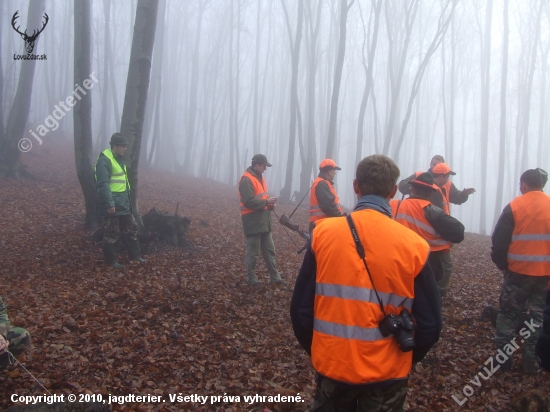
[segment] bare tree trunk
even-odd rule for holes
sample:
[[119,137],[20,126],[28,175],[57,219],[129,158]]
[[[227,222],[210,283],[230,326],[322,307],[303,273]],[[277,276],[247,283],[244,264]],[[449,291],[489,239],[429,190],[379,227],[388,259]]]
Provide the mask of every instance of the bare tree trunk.
[[110,41],[110,16],[111,0],[103,0],[104,18],[105,22],[104,43],[103,72],[102,91],[103,89],[100,122],[100,135],[98,141],[99,150],[103,150],[107,145],[107,141],[109,133],[107,127],[109,120],[108,116],[110,111],[108,106],[109,98],[109,60],[111,57],[108,53],[108,44]]
[[339,46],[334,75],[333,91],[332,93],[330,115],[327,142],[326,157],[331,158],[335,157],[336,127],[338,108],[338,104],[342,73],[344,59],[345,55],[347,31],[347,19],[348,13],[355,0],[352,0],[348,6],[347,0],[340,0],[340,17],[339,24],[340,28],[339,33]]
[[[165,19],[166,9],[166,0],[159,0],[159,11],[157,17],[157,27],[159,27],[158,38],[156,42],[156,46],[153,51],[153,61],[150,90],[152,99],[148,99],[146,107],[142,144],[143,149],[140,154],[140,163],[148,168],[150,164],[148,161],[147,151],[149,140],[151,133],[151,127],[156,109],[156,104],[160,104],[160,96],[162,89],[161,85],[162,79],[163,58],[164,40],[165,25],[163,23]],[[151,145],[151,152],[153,149],[153,145]]]
[[4,113],[3,109],[4,93],[4,78],[2,58],[2,34],[4,15],[4,3],[1,3],[0,6],[0,172],[2,168],[2,154],[4,151],[5,138],[4,123]]
[[362,158],[363,146],[364,120],[369,97],[372,88],[373,80],[373,64],[376,51],[379,29],[382,0],[378,0],[371,11],[371,19],[374,12],[374,26],[370,45],[368,45],[368,63],[365,63],[364,47],[367,40],[367,36],[365,23],[361,12],[361,19],[363,27],[363,36],[362,61],[365,74],[365,86],[362,99],[360,105],[358,120],[357,135],[355,159],[356,166]]
[[[547,119],[545,113],[547,108],[546,103],[546,80],[548,64],[548,56],[550,49],[550,43],[547,39],[546,49],[541,50],[542,57],[541,72],[541,90],[539,114],[538,140],[537,161],[539,168],[542,164],[543,154],[543,143],[545,139],[545,126]],[[550,20],[550,16],[548,4],[545,9],[547,19]]]
[[262,1],[258,0],[256,5],[257,9],[256,20],[256,41],[255,50],[254,73],[254,81],[253,124],[253,153],[259,153],[259,144],[260,136],[258,132],[258,100],[259,78],[259,66],[261,30],[260,29],[261,2]]
[[532,49],[531,59],[529,68],[528,81],[525,93],[526,97],[526,101],[524,105],[523,125],[524,129],[523,134],[523,143],[521,169],[523,171],[527,169],[529,156],[529,124],[530,118],[531,96],[532,87],[534,76],[536,69],[536,60],[538,45],[539,40],[540,42],[540,34],[541,20],[544,4],[548,2],[541,0],[539,4],[536,23]]
[[285,0],[281,0],[285,14],[285,20],[291,48],[292,74],[290,93],[290,114],[289,137],[289,142],[285,181],[284,187],[281,189],[280,196],[283,202],[290,202],[293,173],[294,158],[296,139],[296,123],[298,99],[297,91],[298,71],[302,33],[303,17],[303,4],[304,0],[298,0],[298,14],[296,30],[293,43],[290,25],[290,21],[285,3]]
[[318,0],[315,21],[311,10],[310,2],[305,3],[309,18],[307,19],[309,30],[305,32],[309,34],[309,40],[307,48],[307,55],[308,59],[307,66],[308,71],[307,78],[307,112],[306,116],[307,132],[306,142],[305,146],[307,147],[306,161],[302,164],[302,168],[300,176],[300,200],[310,188],[312,174],[316,157],[315,126],[315,85],[318,63],[317,64],[318,55],[317,51],[318,45],[318,39],[322,6],[322,1]]
[[235,149],[234,140],[235,138],[234,133],[235,131],[233,126],[234,122],[234,113],[233,82],[233,42],[234,20],[234,0],[231,0],[230,11],[230,22],[229,29],[230,33],[229,40],[229,145],[230,143],[229,152],[229,168],[230,166],[229,180],[230,184],[235,184],[236,180],[236,170],[240,165],[235,165],[235,157],[232,155]]
[[[92,122],[91,118],[92,106],[92,95],[90,91],[76,101],[73,111],[75,160],[77,176],[85,199],[86,210],[85,227],[92,230],[97,227],[98,219],[98,196],[94,176],[94,169],[92,165]],[[74,3],[74,80],[75,84],[86,86],[86,82],[90,82],[91,66],[91,0],[79,0]]]
[[[480,155],[481,157],[481,193],[486,194],[487,180],[487,162],[484,160],[487,159],[487,155],[489,135],[488,131],[489,125],[489,102],[490,80],[490,64],[491,42],[492,13],[493,5],[493,0],[488,0],[486,4],[486,13],[484,38],[482,47],[481,64],[481,131],[480,135],[481,151]],[[480,234],[486,235],[486,196],[484,195],[480,197]]]
[[203,15],[207,1],[200,0],[196,25],[195,41],[191,64],[191,75],[189,99],[186,133],[184,163],[184,170],[186,174],[191,174],[193,170],[191,159],[192,148],[195,140],[195,127],[197,112],[197,97],[199,77],[199,53]]
[[[22,171],[20,167],[20,161],[21,151],[19,146],[24,134],[24,130],[27,124],[30,108],[33,83],[36,61],[34,60],[21,60],[21,67],[17,89],[7,122],[5,142],[3,154],[4,161],[0,163],[1,168],[0,174],[4,174],[17,179],[21,179]],[[44,8],[44,0],[36,0],[29,3],[27,24],[26,22],[26,28],[29,32],[42,26],[42,15]],[[40,37],[39,35],[35,42],[34,50],[36,51]]]
[[138,170],[145,110],[150,78],[152,56],[156,25],[159,0],[138,0],[128,75],[121,125],[121,132],[129,141],[128,154],[129,152],[128,177],[131,188],[132,211],[137,221],[141,224],[141,218],[138,206]]
[[507,88],[508,66],[509,40],[508,5],[510,0],[504,0],[503,5],[503,23],[502,60],[501,88],[500,93],[500,133],[499,156],[499,163],[497,179],[494,217],[493,224],[493,228],[495,227],[502,210],[503,198],[504,174],[506,166],[505,162],[506,156],[506,94]]

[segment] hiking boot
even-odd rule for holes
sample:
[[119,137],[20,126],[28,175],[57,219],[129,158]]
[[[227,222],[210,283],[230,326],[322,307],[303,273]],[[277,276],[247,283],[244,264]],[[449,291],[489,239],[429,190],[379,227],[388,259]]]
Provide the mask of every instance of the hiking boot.
[[136,239],[136,241],[131,241],[127,242],[128,256],[130,261],[138,263],[146,263],[148,259],[145,259],[141,258],[140,253],[141,255],[139,243]]
[[251,286],[255,286],[261,283],[260,282],[259,280],[247,280],[247,285]]
[[524,374],[531,375],[536,374],[540,369],[540,368],[537,362],[533,359],[529,357],[523,357],[522,362],[522,371]]
[[114,244],[104,244],[103,247],[104,258],[104,262],[108,265],[116,269],[121,269],[125,267],[125,266],[117,262],[116,261],[116,249]]
[[143,258],[140,257],[142,256],[137,256],[136,258],[130,259],[131,262],[140,263],[144,263],[148,262],[148,260]]

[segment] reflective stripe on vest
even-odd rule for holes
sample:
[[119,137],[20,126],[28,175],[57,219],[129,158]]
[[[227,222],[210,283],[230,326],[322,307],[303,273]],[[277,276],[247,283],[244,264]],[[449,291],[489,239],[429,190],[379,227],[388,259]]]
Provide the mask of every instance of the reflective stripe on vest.
[[[267,187],[266,182],[263,176],[261,177],[262,181],[261,184],[256,176],[247,171],[246,171],[241,178],[246,177],[250,180],[253,186],[254,192],[254,199],[261,199],[268,200]],[[245,206],[239,190],[240,207],[241,211],[241,215],[243,215],[259,211],[261,211],[256,209],[250,209]],[[267,210],[267,202],[266,205],[262,210]],[[240,186],[240,179],[239,184]]]
[[412,198],[408,198],[402,202],[398,213],[395,220],[412,230],[429,243],[431,252],[432,251],[450,250],[450,243],[442,238],[430,224],[427,220],[424,213],[424,208],[432,203],[427,200]]
[[[335,380],[352,384],[364,384],[404,378],[408,375],[412,362],[412,353],[401,352],[393,336],[383,337],[377,327],[384,316],[363,263],[358,255],[345,218],[329,218],[318,223],[313,233],[312,248],[317,263],[314,311],[314,328],[312,346],[312,360],[314,368],[323,375]],[[366,254],[369,268],[386,313],[397,315],[403,310],[411,310],[414,300],[414,280],[426,262],[430,247],[416,234],[379,212],[372,210],[363,210],[351,213]]]
[[[128,179],[126,171],[126,165],[123,169],[113,156],[111,149],[106,149],[99,155],[103,154],[110,160],[111,164],[110,189],[112,193],[123,193],[130,189],[130,185]],[[94,173],[96,180],[97,182],[97,175]],[[94,171],[97,166],[97,161],[95,166]]]
[[317,186],[320,182],[325,181],[334,197],[334,201],[340,213],[343,213],[343,210],[340,204],[338,196],[331,182],[321,177],[317,177],[314,182],[311,189],[310,198],[310,215],[309,222],[315,222],[328,217],[320,208],[319,203],[317,196],[316,191]]
[[510,204],[514,218],[514,228],[507,256],[509,269],[514,272],[531,276],[550,276],[550,197],[541,191],[532,191],[515,198]]

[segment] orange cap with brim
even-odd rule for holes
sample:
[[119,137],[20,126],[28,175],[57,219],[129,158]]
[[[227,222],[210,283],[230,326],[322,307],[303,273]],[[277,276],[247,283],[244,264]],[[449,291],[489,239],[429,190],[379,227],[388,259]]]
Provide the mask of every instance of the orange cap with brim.
[[333,168],[337,170],[341,170],[341,168],[337,166],[337,164],[331,159],[326,159],[322,160],[319,166],[319,169],[323,169],[324,168],[329,167]]
[[432,169],[433,174],[437,174],[446,175],[444,174],[456,175],[456,173],[451,170],[450,166],[445,163],[440,163],[436,165],[435,165]]

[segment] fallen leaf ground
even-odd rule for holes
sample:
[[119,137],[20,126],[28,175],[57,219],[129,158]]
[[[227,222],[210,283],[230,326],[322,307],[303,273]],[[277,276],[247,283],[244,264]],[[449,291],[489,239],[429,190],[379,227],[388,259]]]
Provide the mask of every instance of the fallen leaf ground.
[[[257,271],[263,285],[253,288],[246,286],[243,265],[245,248],[236,189],[211,180],[183,177],[159,171],[140,171],[140,210],[144,213],[154,206],[171,213],[180,201],[179,213],[192,219],[189,240],[194,246],[188,250],[158,246],[150,248],[149,263],[119,271],[103,266],[100,246],[87,239],[90,234],[83,229],[84,204],[74,169],[73,154],[63,146],[55,147],[52,142],[51,147],[37,147],[23,159],[36,179],[22,182],[0,179],[0,292],[8,306],[12,323],[29,329],[35,346],[22,362],[53,393],[120,395],[161,395],[166,402],[114,404],[114,410],[206,410],[241,411],[260,410],[264,402],[244,403],[244,395],[274,396],[284,388],[300,395],[304,401],[293,410],[306,410],[313,398],[314,374],[308,358],[294,339],[289,316],[289,303],[302,256],[295,253],[304,243],[296,234],[287,234],[280,224],[273,225],[278,262],[286,284],[271,287],[265,266],[260,258]],[[440,342],[411,374],[407,404],[408,410],[445,411],[510,411],[510,398],[530,388],[549,392],[548,375],[542,372],[531,378],[522,374],[517,361],[512,373],[498,371],[478,388],[470,382],[494,354],[491,324],[478,320],[484,305],[497,305],[501,275],[489,259],[490,238],[469,233],[464,242],[452,249],[454,264],[452,294],[444,299],[444,326]],[[40,395],[44,393],[25,372],[12,368],[0,373],[0,401],[3,409],[12,405],[10,395]],[[199,403],[195,402],[170,402],[169,395],[240,396],[240,402]],[[460,407],[450,396],[464,399],[463,386],[470,384],[475,393]],[[293,220],[307,228],[307,208],[298,209]],[[278,213],[291,213],[293,205],[278,205]]]

